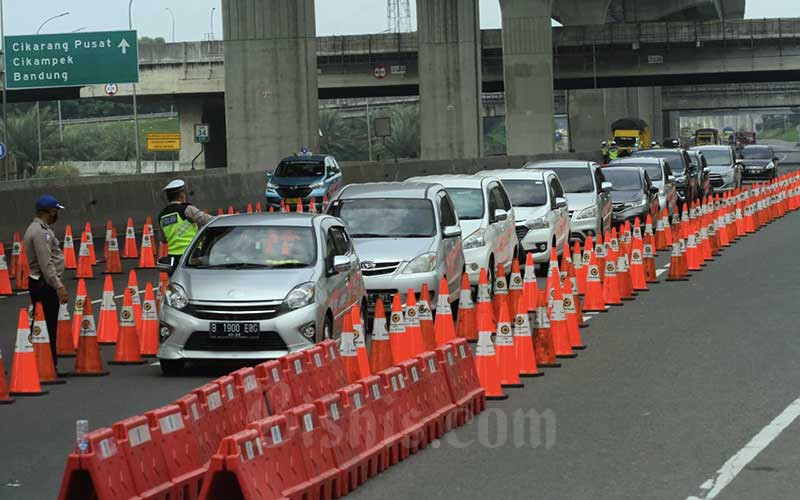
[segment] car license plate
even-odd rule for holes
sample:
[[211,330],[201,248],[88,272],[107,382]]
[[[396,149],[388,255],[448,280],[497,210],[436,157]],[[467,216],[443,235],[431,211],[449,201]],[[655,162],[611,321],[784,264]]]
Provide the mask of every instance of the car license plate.
[[260,323],[235,323],[225,322],[215,323],[217,322],[209,324],[209,334],[211,338],[251,338],[258,337],[260,332]]
[[299,198],[288,198],[286,199],[285,200],[285,204],[290,205],[296,205],[296,204],[301,202],[301,199]]

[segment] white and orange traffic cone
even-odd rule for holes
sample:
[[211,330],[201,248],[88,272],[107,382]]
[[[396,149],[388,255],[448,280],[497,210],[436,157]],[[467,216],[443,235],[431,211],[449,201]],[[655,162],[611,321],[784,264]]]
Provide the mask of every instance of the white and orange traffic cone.
[[140,342],[141,352],[143,357],[153,357],[157,354],[159,345],[158,338],[159,323],[156,308],[154,292],[152,283],[148,282],[145,288],[144,300],[142,304],[142,313],[140,325]]
[[451,306],[449,300],[449,290],[447,280],[443,277],[440,282],[438,292],[436,316],[434,323],[434,332],[437,346],[441,346],[456,339],[455,325],[452,314]]
[[31,341],[31,333],[28,312],[24,307],[19,310],[16,343],[10,380],[10,396],[40,396],[48,393],[41,387],[37,361],[34,347]]
[[422,286],[418,303],[418,310],[423,346],[424,351],[433,351],[437,347],[436,342],[434,320],[430,303],[430,291],[426,282]]
[[110,373],[104,369],[97,338],[97,335],[91,300],[87,299],[84,303],[81,326],[74,373],[73,371],[69,376],[90,377],[105,376]]
[[114,299],[115,293],[113,287],[113,282],[110,275],[106,275],[105,280],[98,322],[98,341],[101,345],[116,344],[118,337],[118,318],[116,304]]
[[365,329],[362,320],[361,308],[356,303],[351,312],[354,339],[354,343],[356,347],[360,378],[368,377],[371,374],[365,340]]
[[133,223],[132,218],[129,217],[127,223],[125,235],[125,240],[122,254],[122,258],[127,259],[138,259],[138,252],[137,245],[135,237],[135,231]]
[[464,272],[462,276],[458,314],[456,329],[456,336],[465,339],[470,342],[475,342],[478,338],[477,323],[475,307],[472,297],[472,292],[468,275]]
[[369,355],[370,367],[371,373],[377,373],[390,367],[395,364],[392,352],[392,348],[386,322],[385,311],[385,307],[381,298],[376,301],[373,323],[373,328]]
[[132,300],[131,290],[126,288],[123,295],[123,300],[122,307],[120,312],[119,333],[114,359],[108,364],[117,365],[144,364],[145,362],[141,356],[141,349],[134,316],[134,310]]
[[36,303],[34,310],[34,315],[33,328],[31,332],[31,340],[37,360],[37,366],[39,374],[40,383],[44,385],[53,385],[66,383],[65,379],[59,379],[57,375],[50,341],[50,337],[41,303]]

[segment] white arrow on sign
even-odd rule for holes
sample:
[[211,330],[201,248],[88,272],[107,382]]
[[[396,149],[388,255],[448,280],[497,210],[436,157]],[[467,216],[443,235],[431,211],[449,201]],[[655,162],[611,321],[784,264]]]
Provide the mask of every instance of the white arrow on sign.
[[119,44],[117,48],[121,48],[122,53],[124,56],[127,52],[127,50],[130,46],[130,44],[123,38]]

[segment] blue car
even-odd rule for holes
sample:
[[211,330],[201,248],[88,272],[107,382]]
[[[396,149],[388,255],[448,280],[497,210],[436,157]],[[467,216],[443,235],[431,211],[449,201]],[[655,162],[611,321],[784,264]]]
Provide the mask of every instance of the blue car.
[[332,156],[301,153],[283,159],[273,172],[267,172],[267,182],[266,197],[268,205],[278,209],[282,202],[294,209],[300,201],[306,210],[313,199],[318,211],[322,211],[324,198],[331,199],[342,186],[342,177],[341,170],[336,161]]

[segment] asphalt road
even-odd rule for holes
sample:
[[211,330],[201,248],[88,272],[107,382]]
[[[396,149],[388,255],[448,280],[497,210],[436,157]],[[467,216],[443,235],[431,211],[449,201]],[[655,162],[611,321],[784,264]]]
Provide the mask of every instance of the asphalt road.
[[[524,389],[510,389],[510,400],[491,404],[489,413],[440,442],[372,480],[350,496],[357,499],[420,498],[674,499],[702,496],[700,486],[799,395],[800,370],[796,369],[800,343],[795,334],[798,322],[795,248],[800,244],[800,214],[793,213],[736,244],[687,283],[660,283],[625,306],[594,317],[582,332],[589,349],[538,379],[530,380]],[[0,407],[0,499],[43,499],[56,497],[66,456],[72,448],[76,419],[88,419],[93,429],[168,403],[209,380],[234,369],[236,365],[195,367],[183,378],[164,378],[155,364],[129,367],[111,367],[110,377],[72,379],[64,386],[50,386],[48,396],[18,399],[14,405]],[[795,498],[800,423],[794,422],[744,470],[717,498]],[[27,295],[0,299],[0,317],[7,319],[0,331],[0,346],[9,372],[16,332],[17,311],[28,304]],[[539,433],[514,431],[514,415],[527,428],[531,427],[518,416],[533,409],[545,417]],[[89,294],[95,301],[101,297],[102,276],[89,283]],[[126,263],[126,274],[115,278],[115,291],[121,294],[131,263]],[[155,272],[139,272],[139,285],[156,280]],[[60,370],[70,370],[73,361],[61,359]],[[102,348],[106,361],[113,356],[113,347]],[[800,164],[800,154],[794,153],[787,160]],[[667,263],[663,252],[658,267]],[[77,282],[70,280],[71,294]]]

